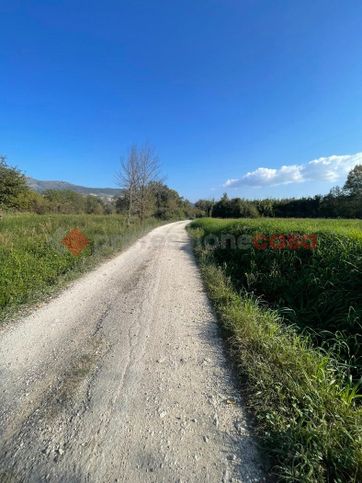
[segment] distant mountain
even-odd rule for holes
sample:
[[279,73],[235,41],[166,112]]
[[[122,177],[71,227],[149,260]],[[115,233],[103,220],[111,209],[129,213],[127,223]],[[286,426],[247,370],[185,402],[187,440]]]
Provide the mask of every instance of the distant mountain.
[[68,190],[87,195],[92,195],[104,198],[114,197],[119,195],[121,191],[120,189],[112,188],[94,188],[75,185],[64,181],[57,181],[37,180],[28,176],[26,179],[28,185],[31,189],[40,193],[49,190]]

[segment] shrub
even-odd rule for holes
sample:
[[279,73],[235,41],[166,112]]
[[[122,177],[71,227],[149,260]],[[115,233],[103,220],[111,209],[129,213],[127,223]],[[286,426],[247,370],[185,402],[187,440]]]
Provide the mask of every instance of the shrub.
[[19,209],[19,202],[18,197],[27,192],[28,189],[24,175],[20,171],[15,168],[11,167],[7,164],[4,156],[0,156],[0,209]]

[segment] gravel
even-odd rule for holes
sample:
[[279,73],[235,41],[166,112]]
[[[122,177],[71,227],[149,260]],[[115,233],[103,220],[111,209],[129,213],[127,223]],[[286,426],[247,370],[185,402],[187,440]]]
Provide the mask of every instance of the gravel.
[[155,229],[124,252],[81,278],[52,300],[24,318],[4,327],[0,333],[0,481],[113,482],[181,482],[262,481],[264,477],[261,461],[232,373],[225,359],[216,321],[204,291],[183,222],[177,222]]

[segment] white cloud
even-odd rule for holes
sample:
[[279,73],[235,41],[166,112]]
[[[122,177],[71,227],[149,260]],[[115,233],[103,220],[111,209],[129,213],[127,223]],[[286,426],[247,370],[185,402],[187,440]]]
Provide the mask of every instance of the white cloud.
[[254,186],[255,187],[272,186],[309,181],[323,181],[334,182],[340,179],[345,178],[349,171],[357,164],[362,164],[362,152],[351,155],[334,155],[313,160],[301,165],[284,165],[277,169],[269,168],[258,168],[254,171],[247,173],[238,179],[229,179],[224,183],[224,187]]

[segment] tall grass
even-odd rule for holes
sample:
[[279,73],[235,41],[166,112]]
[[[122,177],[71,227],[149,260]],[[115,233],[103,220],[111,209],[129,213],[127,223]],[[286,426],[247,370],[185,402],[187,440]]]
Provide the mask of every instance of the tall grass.
[[309,333],[317,345],[334,349],[336,357],[348,367],[355,378],[359,379],[362,369],[362,222],[358,220],[302,220],[268,219],[231,221],[206,219],[195,222],[193,226],[201,229],[204,237],[211,233],[221,238],[226,233],[235,237],[245,234],[253,236],[257,233],[262,233],[268,236],[275,234],[289,234],[296,232],[303,234],[316,233],[318,238],[316,250],[302,249],[297,250],[275,249],[256,250],[251,246],[248,250],[226,246],[219,246],[213,252],[214,261],[222,267],[231,279],[236,290],[244,289],[267,302],[270,307],[275,308],[288,324],[295,324],[299,329]]
[[[12,313],[20,305],[33,302],[50,293],[61,284],[75,277],[84,271],[92,267],[101,260],[126,246],[147,230],[159,224],[156,220],[149,220],[143,225],[136,222],[128,228],[125,218],[120,215],[48,215],[23,214],[19,215],[9,215],[0,220],[0,320]],[[79,228],[91,242],[80,256],[73,256],[61,243],[62,238],[73,228]]]
[[227,219],[203,218],[194,221],[193,226],[199,226],[208,232],[218,232],[221,230],[230,230],[234,228],[248,227],[255,231],[262,230],[284,232],[284,233],[303,231],[301,232],[330,233],[350,236],[362,239],[362,220],[337,219],[297,218],[261,218]]
[[[362,482],[362,408],[359,402],[358,386],[348,375],[349,366],[338,362],[332,346],[320,348],[315,339],[305,332],[301,333],[299,325],[288,323],[280,306],[273,310],[247,282],[254,274],[258,280],[264,280],[261,287],[268,286],[270,279],[281,277],[289,270],[293,274],[294,257],[303,257],[300,252],[289,252],[285,255],[264,252],[260,260],[257,254],[252,264],[246,259],[253,256],[252,249],[242,255],[230,249],[211,250],[199,241],[208,234],[235,231],[240,234],[240,226],[246,226],[246,230],[268,232],[317,231],[327,237],[348,238],[349,228],[353,227],[349,247],[358,251],[354,241],[361,243],[358,223],[342,222],[338,228],[335,223],[301,220],[253,220],[231,221],[205,219],[191,223],[190,231],[196,242],[195,247],[205,283],[229,342],[232,355],[239,368],[250,409],[255,414],[259,435],[265,450],[270,454],[272,463],[271,473],[281,481],[306,482]],[[349,253],[345,246],[341,254],[336,251],[341,241],[336,241],[329,257],[326,249],[320,254],[304,253],[307,265],[310,257],[316,256],[319,262],[310,266],[309,276],[313,277],[313,270],[331,268],[328,273],[333,275],[333,263],[339,259],[353,261],[354,266],[361,267],[355,252]],[[337,284],[338,276],[334,281],[338,290],[345,291],[345,296],[350,297],[348,286],[344,288],[345,277]],[[282,284],[279,289],[280,293],[289,289]],[[336,263],[337,270],[346,270],[342,262],[342,268]],[[302,281],[298,287],[305,294]],[[337,297],[334,292],[327,292],[333,298]],[[308,286],[309,279],[301,277]],[[327,257],[321,260],[322,253]]]

